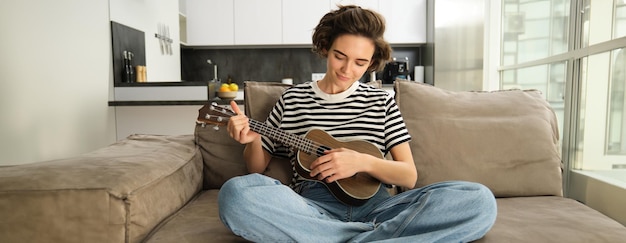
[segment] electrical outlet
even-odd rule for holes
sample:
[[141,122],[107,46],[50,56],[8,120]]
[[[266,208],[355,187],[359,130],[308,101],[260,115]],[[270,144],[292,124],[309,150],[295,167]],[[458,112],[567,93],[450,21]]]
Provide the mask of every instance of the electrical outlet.
[[324,78],[325,74],[326,73],[312,73],[311,80],[314,81],[320,80]]

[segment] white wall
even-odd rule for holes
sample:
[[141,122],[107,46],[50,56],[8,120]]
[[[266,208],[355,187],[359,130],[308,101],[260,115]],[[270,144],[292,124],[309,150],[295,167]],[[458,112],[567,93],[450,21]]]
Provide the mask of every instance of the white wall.
[[[200,105],[177,105],[175,106],[121,106],[116,108],[117,126],[117,139],[121,140],[133,134],[147,134],[170,135],[178,135],[193,134],[195,127],[195,121],[198,116],[198,110],[203,107]],[[243,110],[243,104],[239,107]]]
[[[131,0],[109,0],[110,8],[110,20],[144,32],[145,38],[147,77],[147,81],[152,82],[177,81],[181,81],[180,56],[179,10],[179,4],[177,0],[151,0],[147,1]],[[170,38],[174,40],[171,45],[173,51],[172,55],[162,55],[160,49],[159,39],[155,38],[155,33],[157,33],[159,24],[164,24],[169,27],[169,32]]]
[[19,164],[67,157],[93,150],[115,141],[114,109],[108,106],[111,77],[111,53],[108,1],[63,0],[59,1],[35,0],[0,0],[0,115],[0,165]]

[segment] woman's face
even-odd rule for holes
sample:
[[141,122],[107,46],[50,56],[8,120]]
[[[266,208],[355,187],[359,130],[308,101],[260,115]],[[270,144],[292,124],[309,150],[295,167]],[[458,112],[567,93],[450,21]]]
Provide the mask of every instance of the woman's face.
[[336,38],[328,52],[327,63],[327,70],[325,78],[338,85],[350,85],[362,77],[367,70],[371,63],[375,48],[373,41],[369,38],[350,34],[346,34]]

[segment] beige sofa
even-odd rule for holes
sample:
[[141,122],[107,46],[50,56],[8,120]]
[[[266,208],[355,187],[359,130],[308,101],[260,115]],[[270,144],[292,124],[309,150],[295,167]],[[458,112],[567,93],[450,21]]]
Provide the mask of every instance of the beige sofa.
[[[215,131],[215,125],[198,123],[194,134],[179,136],[135,135],[104,148],[72,158],[0,168],[0,242],[238,242],[244,240],[234,235],[220,223],[217,210],[217,196],[220,185],[233,176],[246,174],[241,154],[243,146],[230,139],[223,127]],[[489,187],[497,197],[498,215],[495,226],[480,242],[625,242],[626,227],[575,200],[562,197],[561,166],[557,124],[554,112],[537,91],[453,92],[411,82],[398,81],[394,86],[397,101],[413,139],[411,145],[419,175],[418,186],[438,181],[456,179],[480,182]],[[247,82],[244,88],[247,115],[257,120],[263,120],[278,96],[287,86],[274,83]],[[285,160],[274,160],[266,173],[285,182],[289,181],[290,167]],[[190,117],[191,126],[196,118]]]

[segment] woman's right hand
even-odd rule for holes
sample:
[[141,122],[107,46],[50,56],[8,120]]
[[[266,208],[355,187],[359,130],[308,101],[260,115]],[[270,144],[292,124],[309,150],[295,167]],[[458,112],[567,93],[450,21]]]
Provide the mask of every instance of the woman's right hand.
[[230,103],[232,110],[238,115],[230,117],[227,126],[227,130],[232,138],[242,144],[247,144],[255,140],[261,136],[257,133],[250,130],[249,122],[249,118],[241,111],[235,101],[231,101]]

